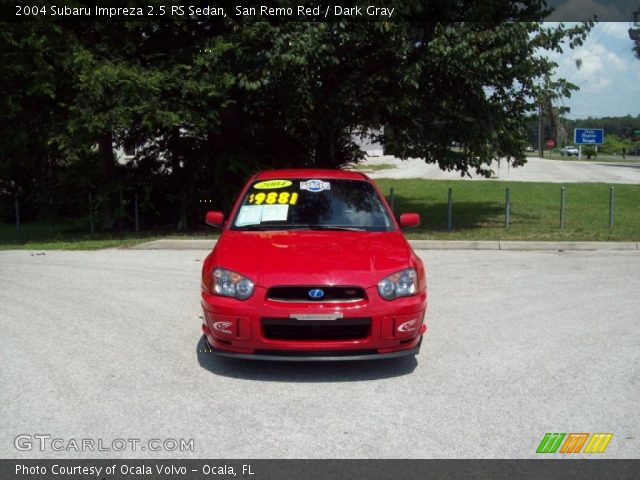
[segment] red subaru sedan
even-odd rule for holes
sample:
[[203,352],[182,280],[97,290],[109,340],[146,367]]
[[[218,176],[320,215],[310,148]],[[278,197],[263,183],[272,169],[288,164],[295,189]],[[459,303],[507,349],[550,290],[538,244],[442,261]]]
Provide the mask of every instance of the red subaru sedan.
[[427,303],[425,268],[399,229],[419,225],[419,215],[412,213],[401,214],[397,223],[380,190],[370,178],[360,172],[314,169],[292,169],[261,172],[252,177],[241,192],[226,223],[221,212],[207,212],[207,224],[223,228],[218,242],[203,264],[202,281],[203,332],[208,351],[224,356],[265,360],[352,360],[377,359],[417,354],[426,328],[424,320]]

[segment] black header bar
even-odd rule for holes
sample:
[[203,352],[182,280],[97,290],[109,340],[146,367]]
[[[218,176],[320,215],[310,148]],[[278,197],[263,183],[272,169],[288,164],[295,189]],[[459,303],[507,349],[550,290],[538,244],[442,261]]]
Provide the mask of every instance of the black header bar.
[[229,480],[426,480],[454,479],[459,480],[475,479],[510,480],[525,479],[538,480],[599,479],[636,480],[640,471],[640,460],[475,460],[209,460],[122,460],[52,460],[0,460],[0,477],[4,480]]

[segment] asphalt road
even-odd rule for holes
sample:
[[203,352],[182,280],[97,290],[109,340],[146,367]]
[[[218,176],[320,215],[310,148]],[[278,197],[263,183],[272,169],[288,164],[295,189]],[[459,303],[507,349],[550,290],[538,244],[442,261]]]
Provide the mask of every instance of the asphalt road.
[[[614,163],[554,160],[528,157],[527,162],[524,166],[510,169],[504,160],[499,164],[493,161],[492,168],[494,172],[493,180],[524,182],[579,183],[640,184],[640,163]],[[369,157],[364,165],[394,164],[395,168],[374,171],[367,174],[373,178],[391,178],[395,179],[410,178],[438,179],[461,180],[488,180],[471,172],[471,177],[461,177],[458,172],[441,170],[437,165],[427,164],[421,159],[409,159],[405,161],[389,156]]]
[[[199,271],[206,252],[109,250],[92,252],[0,251],[0,458],[113,458],[185,457],[190,458],[531,458],[546,432],[611,432],[614,436],[602,458],[640,458],[640,254],[633,252],[422,251],[430,281],[429,328],[419,357],[385,362],[323,364],[282,364],[227,361],[200,352]],[[20,434],[43,434],[60,439],[56,450],[17,451],[13,440]],[[138,449],[150,438],[194,440],[192,452],[151,452]],[[83,439],[102,440],[102,448],[119,448],[114,439],[142,439],[136,451],[75,451],[73,445]]]

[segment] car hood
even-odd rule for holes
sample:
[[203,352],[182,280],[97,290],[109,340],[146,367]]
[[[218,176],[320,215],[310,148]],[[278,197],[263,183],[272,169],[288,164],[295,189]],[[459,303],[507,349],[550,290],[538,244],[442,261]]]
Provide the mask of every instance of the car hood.
[[384,276],[410,266],[413,251],[404,237],[400,232],[297,231],[249,232],[227,231],[221,236],[210,258],[212,265],[219,266],[235,271],[250,278],[255,284],[266,288],[276,285],[357,285],[366,288],[377,284]]

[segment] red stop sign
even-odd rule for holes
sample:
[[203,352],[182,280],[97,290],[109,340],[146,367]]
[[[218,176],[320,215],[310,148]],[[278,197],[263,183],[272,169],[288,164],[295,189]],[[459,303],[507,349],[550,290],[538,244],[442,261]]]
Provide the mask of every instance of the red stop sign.
[[546,142],[546,147],[549,149],[551,149],[555,147],[556,143],[554,139],[548,139]]

